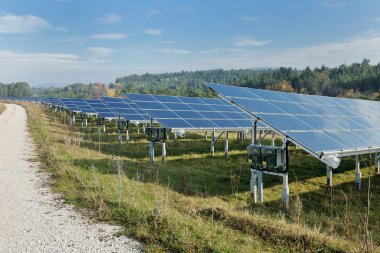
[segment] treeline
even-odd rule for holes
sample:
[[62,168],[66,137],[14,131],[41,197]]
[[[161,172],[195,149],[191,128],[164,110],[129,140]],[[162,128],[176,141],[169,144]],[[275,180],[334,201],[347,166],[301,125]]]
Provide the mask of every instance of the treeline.
[[0,97],[28,97],[32,94],[30,86],[25,82],[16,82],[18,83],[4,84],[0,83]]
[[88,84],[78,83],[74,83],[76,84],[71,84],[64,87],[55,87],[43,88],[45,87],[37,88],[33,88],[33,95],[40,97],[62,97],[83,98],[99,98],[103,96],[108,96],[108,89],[106,85],[102,83],[92,83]]
[[71,84],[65,87],[31,88],[27,83],[23,82],[8,84],[0,84],[0,97],[23,97],[28,96],[51,97],[67,97],[98,98],[102,96],[113,95],[112,91],[119,95],[126,92],[135,93],[144,93],[208,97],[215,96],[204,83],[218,83],[264,89],[268,89],[309,94],[348,97],[380,100],[380,63],[372,66],[367,58],[360,63],[346,64],[331,68],[324,66],[312,69],[308,67],[301,70],[283,67],[274,69],[253,69],[225,70],[219,69],[203,71],[185,71],[173,73],[154,74],[132,75],[117,78],[115,82],[109,85],[110,90],[104,83],[93,83],[87,84],[79,83]]
[[355,97],[376,99],[380,100],[379,92],[380,88],[380,63],[376,65],[371,65],[369,59],[363,59],[362,63],[354,63],[349,65],[343,64],[337,67],[331,68],[324,66],[313,69],[308,67],[302,70],[284,67],[273,69],[254,69],[224,70],[220,69],[205,71],[185,71],[174,73],[154,74],[132,75],[117,78],[115,84],[110,85],[110,88],[115,88],[117,93],[130,92],[193,96],[213,96],[204,83],[210,82],[264,89],[270,89],[309,94],[335,96]]

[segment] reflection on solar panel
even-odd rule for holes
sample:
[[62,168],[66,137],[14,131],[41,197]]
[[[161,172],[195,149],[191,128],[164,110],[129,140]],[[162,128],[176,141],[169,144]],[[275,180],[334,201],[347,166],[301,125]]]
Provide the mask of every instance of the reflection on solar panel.
[[150,116],[145,112],[141,109],[134,103],[128,99],[123,98],[107,97],[102,97],[103,102],[115,111],[117,115],[127,120],[132,122],[145,123],[150,122]]
[[207,98],[183,97],[156,95],[140,94],[126,94],[127,98],[136,104],[164,127],[175,129],[186,129],[213,130],[217,129],[222,130],[237,130],[252,128],[252,122],[249,115],[243,112],[235,106],[223,100]]
[[60,100],[63,104],[64,107],[72,112],[80,112],[80,110],[77,106],[73,99],[69,98],[61,98]]
[[104,118],[113,119],[117,119],[118,117],[118,115],[107,105],[101,100],[95,99],[85,99],[85,102],[91,106],[96,112],[98,114],[98,118]]
[[97,113],[84,99],[78,98],[73,101],[82,113],[89,114],[95,114]]
[[288,137],[294,142],[319,156],[323,154],[331,153],[335,154],[350,151],[369,149],[380,149],[380,102],[350,99],[297,94],[230,86],[217,84],[209,84],[210,87],[226,98],[252,114],[275,130],[282,133]]

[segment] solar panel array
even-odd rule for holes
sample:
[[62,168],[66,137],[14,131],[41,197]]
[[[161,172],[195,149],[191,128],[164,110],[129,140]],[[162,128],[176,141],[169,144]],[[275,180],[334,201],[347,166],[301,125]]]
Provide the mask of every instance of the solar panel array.
[[297,94],[240,87],[215,84],[209,84],[209,87],[216,91],[224,97],[252,114],[274,129],[289,137],[296,143],[317,154],[328,151],[341,151],[363,149],[372,149],[380,147],[380,102],[361,100]]
[[106,105],[107,105],[111,108],[121,117],[127,120],[141,123],[150,122],[150,115],[149,115],[141,109],[134,103],[128,99],[124,98],[106,97],[102,97],[102,99]]
[[252,121],[250,116],[239,109],[235,106],[221,99],[203,98],[190,97],[168,96],[160,95],[138,94],[126,94],[127,98],[129,99],[142,109],[155,120],[165,127],[175,129],[201,129],[246,129],[252,127]]

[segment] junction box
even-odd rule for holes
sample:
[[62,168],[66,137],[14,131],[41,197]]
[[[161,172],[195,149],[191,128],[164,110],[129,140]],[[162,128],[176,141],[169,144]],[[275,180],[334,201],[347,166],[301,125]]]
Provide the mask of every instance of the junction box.
[[286,150],[282,147],[258,145],[250,144],[247,149],[248,156],[248,160],[251,160],[253,169],[270,171],[277,172],[283,172],[286,168]]
[[146,129],[146,133],[148,137],[148,140],[152,142],[165,142],[167,138],[168,133],[168,129],[166,128],[148,127]]

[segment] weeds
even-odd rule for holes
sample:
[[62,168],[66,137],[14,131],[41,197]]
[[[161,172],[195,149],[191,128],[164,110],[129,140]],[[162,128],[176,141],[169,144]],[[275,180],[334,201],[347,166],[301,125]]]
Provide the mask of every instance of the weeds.
[[[334,205],[324,189],[325,177],[325,166],[302,152],[293,148],[290,157],[294,175],[289,175],[293,206],[292,213],[286,217],[281,211],[281,183],[275,178],[265,177],[266,202],[262,205],[253,206],[249,194],[249,171],[245,156],[245,150],[250,140],[241,140],[230,143],[230,156],[228,160],[223,159],[223,142],[216,142],[214,158],[209,155],[209,142],[204,139],[203,135],[189,134],[185,138],[169,141],[167,145],[169,155],[166,163],[151,164],[148,160],[148,147],[144,138],[131,129],[131,142],[127,145],[117,144],[117,134],[108,127],[106,133],[98,133],[95,124],[89,120],[90,126],[81,132],[76,128],[62,129],[59,116],[49,113],[45,113],[41,107],[34,105],[28,105],[29,124],[40,155],[43,166],[54,174],[54,189],[62,194],[66,201],[86,210],[91,210],[99,219],[115,222],[124,226],[128,235],[133,236],[148,244],[146,251],[197,252],[268,252],[274,251],[291,252],[295,251],[324,252],[359,252],[363,229],[356,229],[361,224],[367,224],[365,230],[371,231],[366,238],[370,238],[374,235],[380,235],[380,229],[371,225],[370,219],[377,219],[374,214],[367,212],[367,220],[364,214],[366,210],[380,208],[377,204],[368,205],[363,195],[350,190],[352,183],[352,161],[348,159],[342,161],[342,170],[334,174],[335,189],[334,198]],[[369,181],[363,188],[367,187],[379,197],[380,191]],[[372,240],[374,245],[380,241],[380,236]]]

